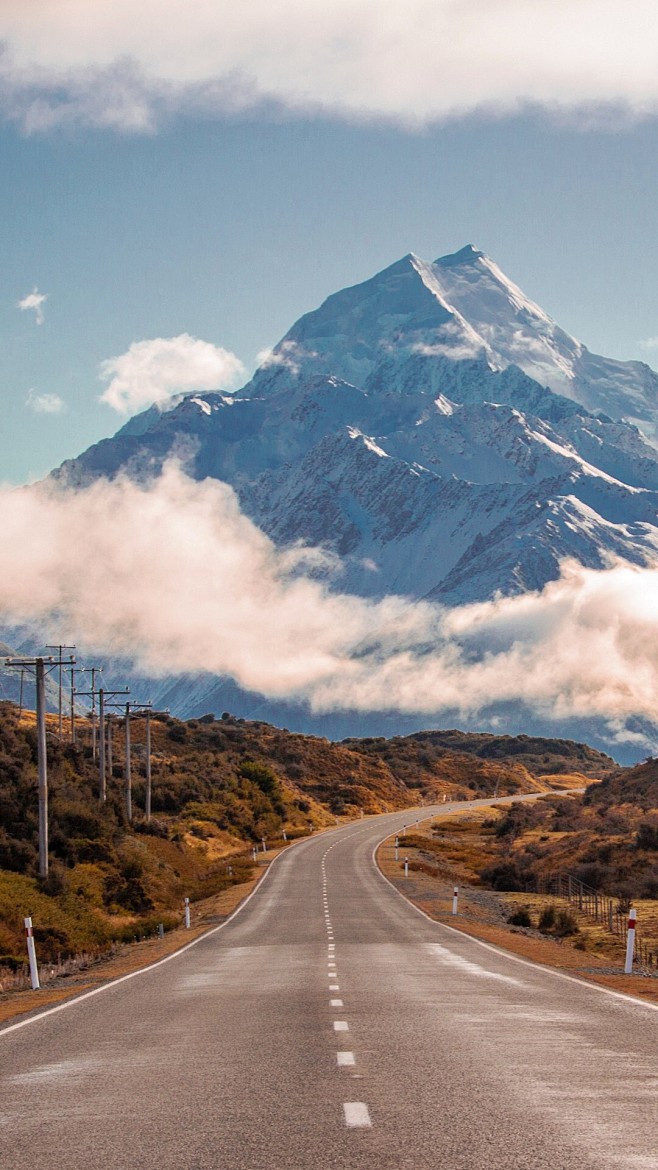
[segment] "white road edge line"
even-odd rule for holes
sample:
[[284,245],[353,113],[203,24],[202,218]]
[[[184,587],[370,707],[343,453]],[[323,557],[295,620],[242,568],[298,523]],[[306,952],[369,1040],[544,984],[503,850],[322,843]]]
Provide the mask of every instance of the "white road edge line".
[[111,980],[101,986],[71,998],[62,1003],[46,1009],[7,1027],[0,1026],[0,1038],[34,1023],[48,1016],[67,1010],[88,999],[103,993],[124,982],[142,976],[167,963],[176,959],[208,938],[224,929],[246,906],[259,891],[277,864],[283,858],[287,856],[291,848],[302,849],[310,847],[313,842],[312,837],[291,844],[271,861],[254,888],[224,922],[206,931],[198,937],[169,955],[135,971]]
[[[408,899],[383,873],[377,864],[376,855],[378,849],[392,834],[388,833],[374,845],[371,856],[375,871],[384,882],[411,908],[440,930],[445,930],[455,935],[497,955],[535,971],[546,973],[555,978],[575,984],[582,989],[589,990],[610,996],[623,1002],[644,1008],[658,1013],[658,1004],[654,1004],[623,992],[619,992],[585,980],[570,976],[553,968],[524,959],[496,946],[466,934],[445,923],[438,922]],[[428,815],[424,819],[429,820],[447,810],[439,810],[439,812]]]

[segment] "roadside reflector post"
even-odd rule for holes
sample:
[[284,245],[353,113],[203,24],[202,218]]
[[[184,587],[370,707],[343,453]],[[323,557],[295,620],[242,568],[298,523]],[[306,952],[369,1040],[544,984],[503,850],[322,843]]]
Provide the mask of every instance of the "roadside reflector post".
[[456,916],[458,912],[458,888],[456,885],[453,890],[452,911],[452,915]]
[[256,846],[252,846],[252,858],[255,863],[257,859],[257,850]]
[[632,973],[635,944],[635,939],[637,911],[634,907],[629,910],[626,956],[624,971],[626,975]]
[[399,842],[399,838],[397,835],[395,838],[395,860],[397,863],[398,859]]
[[184,902],[185,925],[186,929],[190,929],[191,922],[190,919],[190,901],[189,897],[185,897]]
[[30,974],[32,989],[36,990],[40,989],[40,985],[33,932],[32,920],[30,916],[24,918]]
[[406,837],[406,824],[404,824],[402,828],[402,836],[405,837]]
[[283,839],[286,843],[288,839],[287,837],[287,833],[285,829],[283,831]]
[[409,861],[408,857],[405,857],[404,862],[404,874],[405,878],[408,878]]
[[158,924],[158,935],[159,939],[164,939],[165,932],[163,923]]
[[266,843],[265,838],[262,838],[261,841],[263,852],[266,852],[267,846],[266,848]]

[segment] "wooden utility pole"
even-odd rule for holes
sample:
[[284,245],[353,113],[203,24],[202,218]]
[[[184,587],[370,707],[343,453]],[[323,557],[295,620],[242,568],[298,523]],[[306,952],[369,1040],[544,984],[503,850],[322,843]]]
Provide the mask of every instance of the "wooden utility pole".
[[72,658],[65,660],[50,657],[38,656],[34,658],[17,659],[9,658],[5,659],[5,665],[18,667],[34,671],[36,683],[36,719],[37,741],[38,789],[39,871],[40,878],[47,878],[49,869],[48,846],[48,792],[45,676],[48,670],[57,666],[61,670],[63,666],[73,666],[76,661]]
[[146,742],[146,777],[145,800],[145,819],[148,824],[151,819],[152,782],[151,771],[151,709],[147,706],[145,716]]
[[43,658],[37,658],[35,662],[36,678],[36,713],[37,735],[38,773],[38,813],[39,835],[39,873],[42,878],[48,877],[48,792],[46,726],[45,719],[45,671]]
[[130,712],[131,705],[128,701],[125,706],[125,763],[124,767],[125,789],[125,810],[128,823],[132,823],[132,789],[131,764]]
[[129,824],[132,820],[132,780],[131,757],[131,737],[130,720],[131,716],[145,714],[145,741],[146,761],[145,774],[146,778],[145,793],[145,818],[148,823],[151,818],[151,795],[152,791],[151,762],[151,729],[150,720],[152,712],[151,703],[135,703],[128,702],[125,706],[125,764],[124,768],[125,786],[125,804],[126,814]]

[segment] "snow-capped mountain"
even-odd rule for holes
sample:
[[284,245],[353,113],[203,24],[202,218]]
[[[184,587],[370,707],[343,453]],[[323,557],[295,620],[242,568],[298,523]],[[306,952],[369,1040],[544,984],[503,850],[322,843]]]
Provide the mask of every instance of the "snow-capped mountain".
[[[645,364],[598,357],[562,330],[482,253],[470,246],[430,264],[410,254],[366,282],[335,294],[292,326],[241,393],[189,395],[164,414],[153,408],[54,473],[56,479],[76,486],[122,470],[139,479],[154,473],[175,452],[196,478],[216,477],[234,485],[244,510],[280,545],[300,540],[334,550],[344,568],[334,587],[372,596],[395,593],[456,603],[537,589],[558,575],[560,560],[568,555],[588,567],[603,568],[613,557],[658,566],[658,375]],[[158,688],[182,714],[201,713],[227,694],[227,683],[184,680]],[[297,726],[313,725],[299,716]]]
[[[270,360],[255,376],[254,385],[259,391],[290,376],[307,377],[312,373],[334,374],[358,385],[366,385],[388,351],[401,381],[416,380],[421,363],[412,363],[406,378],[405,369],[412,357],[448,357],[455,361],[480,358],[493,370],[504,370],[513,364],[540,384],[590,410],[635,422],[655,438],[658,375],[642,362],[620,362],[594,354],[564,331],[484,254],[470,245],[430,264],[410,254],[365,283],[332,295],[319,309],[303,316],[273,350]],[[429,389],[441,380],[440,367],[431,362],[423,364]],[[385,366],[379,373],[390,377],[391,368]]]

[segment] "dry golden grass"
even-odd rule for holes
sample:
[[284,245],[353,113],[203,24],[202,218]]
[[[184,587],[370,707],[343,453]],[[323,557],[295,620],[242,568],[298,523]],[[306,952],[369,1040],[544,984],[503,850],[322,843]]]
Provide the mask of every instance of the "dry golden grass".
[[161,938],[156,937],[123,946],[119,953],[98,960],[89,968],[45,986],[38,991],[0,992],[0,1023],[64,1001],[125,975],[146,967],[175,952],[212,928],[216,921],[229,917],[253,890],[265,874],[267,867],[279,851],[272,851],[261,855],[264,863],[261,872],[253,880],[229,888],[214,896],[191,905],[191,926],[189,930],[182,925]]

